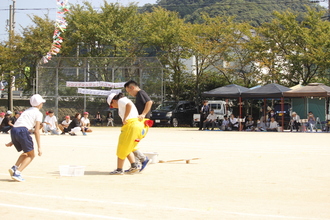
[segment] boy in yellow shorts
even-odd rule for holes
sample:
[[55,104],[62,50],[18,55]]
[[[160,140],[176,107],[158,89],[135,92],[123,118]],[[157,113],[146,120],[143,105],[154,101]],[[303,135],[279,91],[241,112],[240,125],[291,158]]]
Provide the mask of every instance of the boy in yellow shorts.
[[124,175],[123,167],[125,159],[128,158],[129,162],[131,163],[131,167],[124,173],[130,174],[140,171],[137,166],[133,152],[138,149],[137,145],[140,140],[145,137],[149,127],[145,124],[145,120],[141,121],[138,118],[138,112],[133,102],[126,97],[121,93],[117,94],[113,93],[108,96],[107,101],[111,108],[118,108],[118,113],[122,120],[123,124],[119,138],[117,149],[117,169],[111,172],[110,171],[110,175]]

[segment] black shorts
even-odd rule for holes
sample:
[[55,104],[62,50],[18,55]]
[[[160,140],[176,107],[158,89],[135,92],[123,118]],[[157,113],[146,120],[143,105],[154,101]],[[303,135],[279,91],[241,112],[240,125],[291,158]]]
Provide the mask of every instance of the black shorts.
[[31,137],[29,132],[27,128],[25,127],[13,127],[11,130],[11,138],[14,145],[18,152],[22,151],[22,149],[24,153],[30,152],[30,151],[34,150],[32,137]]

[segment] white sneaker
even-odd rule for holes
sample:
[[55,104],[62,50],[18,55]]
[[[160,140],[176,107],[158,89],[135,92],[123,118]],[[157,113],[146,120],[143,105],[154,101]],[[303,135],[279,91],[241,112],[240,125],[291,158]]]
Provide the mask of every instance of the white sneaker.
[[109,175],[122,175],[125,173],[121,170],[122,171],[118,171],[117,169],[109,173]]

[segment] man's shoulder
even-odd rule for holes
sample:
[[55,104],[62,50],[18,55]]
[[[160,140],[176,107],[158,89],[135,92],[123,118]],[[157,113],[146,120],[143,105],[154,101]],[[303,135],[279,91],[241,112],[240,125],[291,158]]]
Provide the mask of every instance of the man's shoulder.
[[142,90],[139,90],[137,94],[139,95],[137,96],[143,97],[147,97],[149,100],[150,98],[146,91],[145,91],[141,89]]

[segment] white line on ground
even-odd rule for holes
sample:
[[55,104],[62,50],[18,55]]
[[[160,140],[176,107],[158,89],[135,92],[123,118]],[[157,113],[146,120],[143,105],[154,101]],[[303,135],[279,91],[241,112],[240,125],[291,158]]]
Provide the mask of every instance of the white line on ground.
[[[206,214],[213,212],[220,213],[218,214],[246,216],[255,217],[261,218],[259,217],[270,219],[268,218],[283,219],[288,219],[311,220],[330,220],[323,218],[308,218],[304,217],[292,216],[264,214],[248,213],[228,211],[224,211],[214,210],[210,211],[187,208],[166,206],[147,205],[143,205],[134,203],[118,202],[99,200],[88,199],[82,198],[77,198],[57,196],[51,195],[40,195],[28,193],[25,193],[9,191],[0,190],[0,193],[14,194],[19,195],[37,197],[44,198],[65,200],[74,201],[80,201],[96,203],[109,203],[113,205],[118,205],[133,206],[140,207],[138,208],[144,207],[147,209],[154,208],[161,209],[176,210],[185,211],[192,212],[190,211],[198,212]],[[3,206],[16,208],[29,209],[31,210],[60,213],[74,215],[80,215],[80,216],[110,219],[120,220],[124,220],[124,218],[119,218],[93,214],[73,212],[69,211],[57,210],[52,210],[44,208],[30,207],[16,205],[6,204],[1,204],[0,202],[0,206]]]
[[65,214],[69,215],[87,217],[104,219],[121,220],[130,220],[126,218],[121,218],[108,216],[92,214],[76,212],[61,210],[53,210],[45,208],[32,207],[26,206],[16,205],[0,203],[0,206],[6,207],[23,209],[28,210],[32,210],[52,213],[61,214]]
[[162,206],[149,205],[144,205],[135,203],[119,202],[107,201],[101,200],[97,200],[81,198],[66,197],[49,195],[40,195],[36,194],[26,193],[17,192],[0,190],[0,193],[4,193],[11,194],[27,196],[38,197],[42,198],[55,199],[65,200],[74,201],[79,201],[95,203],[108,203],[114,205],[121,205],[134,206],[139,208],[143,207],[147,208],[154,207],[158,209],[160,208],[165,209],[174,210],[189,211],[189,212],[193,211],[198,212],[202,212],[206,213],[208,211],[180,207]]
[[272,215],[258,214],[248,213],[232,212],[222,212],[224,213],[236,215],[245,216],[258,217],[262,217],[267,219],[272,218],[278,218],[289,219],[293,219],[310,220],[330,220],[327,218],[328,219],[321,218],[323,219],[317,218],[312,218],[300,217],[292,216],[276,215]]

